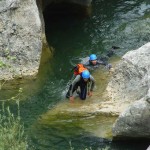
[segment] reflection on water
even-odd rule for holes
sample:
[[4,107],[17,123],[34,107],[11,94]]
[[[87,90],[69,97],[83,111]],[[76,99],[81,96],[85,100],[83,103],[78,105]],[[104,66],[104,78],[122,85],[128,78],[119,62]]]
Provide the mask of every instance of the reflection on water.
[[[57,114],[49,113],[40,118],[38,124],[34,125],[33,126],[32,130],[34,134],[33,134],[32,138],[38,143],[38,146],[40,144],[44,146],[46,145],[52,148],[53,149],[59,149],[61,146],[61,149],[69,149],[69,141],[73,142],[72,143],[72,146],[78,148],[83,148],[87,146],[91,146],[87,143],[88,138],[90,142],[92,138],[94,143],[94,139],[98,141],[101,141],[101,145],[106,146],[104,142],[109,143],[109,140],[107,140],[97,137],[109,136],[110,132],[111,132],[108,128],[110,129],[111,125],[115,118],[108,118],[100,116],[99,117],[87,115],[88,116],[80,116],[73,114],[67,115],[60,112],[60,114]],[[44,140],[44,143],[40,142]],[[35,130],[37,131],[35,133],[34,129]],[[106,131],[107,128],[107,132]]]
[[112,144],[111,140],[103,138],[101,137],[109,137],[111,133],[110,129],[115,119],[115,118],[104,117],[102,116],[87,115],[87,113],[84,117],[83,115],[79,116],[74,113],[67,115],[64,113],[59,112],[61,113],[54,114],[54,112],[47,112],[49,113],[45,114],[34,124],[33,125],[31,129],[31,140],[34,141],[34,145],[30,146],[35,148],[33,149],[45,150],[50,148],[55,150],[59,149],[63,150],[70,149],[72,145],[72,147],[76,149],[80,149],[84,150],[86,148],[99,149],[106,148],[109,150],[128,150],[126,149],[139,150],[146,149],[148,145],[148,141],[144,143],[135,141],[129,142],[113,142]]

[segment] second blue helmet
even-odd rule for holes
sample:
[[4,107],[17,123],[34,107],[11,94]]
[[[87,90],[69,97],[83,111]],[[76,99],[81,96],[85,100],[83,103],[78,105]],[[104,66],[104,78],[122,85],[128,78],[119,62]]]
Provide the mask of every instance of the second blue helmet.
[[90,74],[88,70],[86,70],[82,72],[82,78],[86,79],[90,78]]
[[98,57],[94,54],[91,54],[90,57],[90,61],[96,60],[97,58]]

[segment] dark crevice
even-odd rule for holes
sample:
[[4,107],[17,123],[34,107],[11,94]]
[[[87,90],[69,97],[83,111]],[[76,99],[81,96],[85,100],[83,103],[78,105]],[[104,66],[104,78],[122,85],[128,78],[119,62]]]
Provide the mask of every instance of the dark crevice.
[[89,16],[91,9],[88,7],[83,6],[76,4],[63,2],[59,3],[52,2],[52,3],[45,8],[43,12],[45,22],[46,21],[57,21],[59,19],[64,20],[70,18],[74,18],[81,19],[86,17]]

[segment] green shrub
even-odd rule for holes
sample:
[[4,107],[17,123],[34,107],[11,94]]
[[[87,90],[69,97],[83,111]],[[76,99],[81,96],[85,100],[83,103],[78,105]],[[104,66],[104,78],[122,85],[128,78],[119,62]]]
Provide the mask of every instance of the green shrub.
[[[26,150],[27,148],[27,140],[24,133],[24,126],[25,125],[21,124],[20,116],[19,103],[19,98],[22,91],[22,89],[19,89],[19,91],[17,95],[11,98],[6,100],[0,100],[1,101],[2,101],[2,108],[0,112],[0,150]],[[17,105],[18,111],[17,117],[16,115],[15,117],[13,113],[11,113],[9,106],[5,108],[5,102],[9,100],[15,100]]]

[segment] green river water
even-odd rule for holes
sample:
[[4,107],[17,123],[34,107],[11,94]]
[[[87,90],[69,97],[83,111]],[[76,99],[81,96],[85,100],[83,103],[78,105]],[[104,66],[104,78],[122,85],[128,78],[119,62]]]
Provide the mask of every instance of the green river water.
[[79,115],[75,113],[67,114],[61,112],[61,109],[73,109],[84,105],[88,105],[92,102],[95,103],[100,100],[100,96],[107,83],[107,70],[103,69],[92,74],[97,80],[97,87],[92,99],[89,98],[84,102],[77,99],[75,103],[71,105],[69,103],[65,96],[69,81],[72,75],[71,69],[73,65],[79,62],[83,58],[92,53],[96,53],[98,55],[104,55],[106,51],[113,45],[121,47],[116,51],[116,55],[109,61],[114,61],[120,59],[123,54],[130,50],[135,49],[150,41],[150,0],[106,0],[108,1],[100,0],[95,0],[92,4],[92,12],[90,16],[85,18],[80,18],[65,14],[61,15],[59,13],[53,15],[45,20],[46,26],[46,33],[48,42],[54,49],[54,55],[49,61],[44,63],[41,67],[38,79],[30,83],[30,87],[27,86],[24,100],[20,104],[21,116],[25,126],[25,131],[28,136],[29,150],[67,150],[71,149],[70,143],[75,150],[83,150],[90,147],[94,150],[100,150],[104,148],[111,150],[145,150],[148,146],[146,142],[111,142],[111,128],[116,118],[112,118],[104,116],[85,115]]

